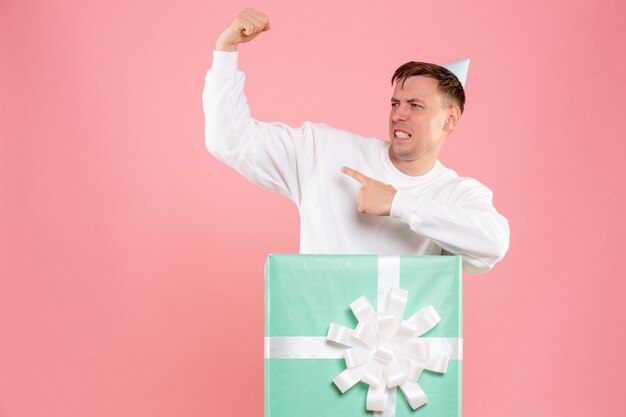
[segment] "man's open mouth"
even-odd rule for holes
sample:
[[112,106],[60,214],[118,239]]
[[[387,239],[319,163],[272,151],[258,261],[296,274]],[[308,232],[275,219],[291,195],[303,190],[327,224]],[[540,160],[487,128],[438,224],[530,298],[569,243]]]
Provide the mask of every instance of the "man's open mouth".
[[408,133],[400,130],[395,130],[394,133],[394,137],[397,138],[403,139],[407,139],[411,138],[411,134]]

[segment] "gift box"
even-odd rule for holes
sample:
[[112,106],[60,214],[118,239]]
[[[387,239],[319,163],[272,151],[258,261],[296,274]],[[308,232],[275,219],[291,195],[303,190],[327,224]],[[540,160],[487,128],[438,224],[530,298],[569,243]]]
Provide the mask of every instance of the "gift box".
[[461,259],[455,256],[300,255],[270,255],[266,263],[265,302],[265,417],[350,417],[365,416],[461,417],[462,310]]

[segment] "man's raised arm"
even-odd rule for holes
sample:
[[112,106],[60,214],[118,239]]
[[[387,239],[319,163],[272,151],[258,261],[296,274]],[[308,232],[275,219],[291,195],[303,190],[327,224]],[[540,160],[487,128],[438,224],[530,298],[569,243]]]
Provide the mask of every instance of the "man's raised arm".
[[255,120],[252,116],[244,92],[245,74],[238,69],[238,44],[252,40],[270,28],[269,17],[253,9],[245,9],[229,24],[219,37],[216,43],[212,68],[207,73],[203,95],[203,105],[205,117],[205,143],[207,148],[216,158],[230,166],[254,183],[263,187],[280,192],[290,198],[299,205],[302,195],[303,185],[311,175],[315,153],[314,126],[307,122],[300,128],[292,128],[282,123],[265,123]]

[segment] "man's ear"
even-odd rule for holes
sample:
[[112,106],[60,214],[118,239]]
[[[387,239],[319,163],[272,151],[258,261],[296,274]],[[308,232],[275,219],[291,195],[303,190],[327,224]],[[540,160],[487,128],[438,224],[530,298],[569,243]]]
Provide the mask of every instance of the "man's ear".
[[447,118],[443,130],[449,133],[453,131],[456,127],[459,122],[461,115],[461,109],[457,106],[450,106]]

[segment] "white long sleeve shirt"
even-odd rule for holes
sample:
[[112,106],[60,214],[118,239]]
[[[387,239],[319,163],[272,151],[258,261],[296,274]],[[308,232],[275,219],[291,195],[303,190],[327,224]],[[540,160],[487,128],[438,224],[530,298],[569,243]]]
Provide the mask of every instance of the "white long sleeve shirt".
[[[281,123],[265,123],[253,119],[244,92],[245,74],[237,69],[238,52],[214,51],[213,67],[207,73],[203,98],[206,128],[205,142],[208,150],[217,158],[235,169],[255,184],[284,194],[298,205],[301,218],[300,252],[320,254],[438,255],[449,253],[462,256],[464,270],[470,274],[487,271],[506,254],[509,244],[509,229],[507,220],[494,209],[492,202],[492,192],[478,181],[458,175],[438,161],[432,170],[425,175],[413,177],[400,172],[391,162],[388,151],[389,142],[378,139],[364,137],[326,125],[306,122],[299,128],[293,128]],[[393,185],[397,190],[391,209],[391,216],[377,216],[357,212],[357,201],[360,183],[340,172],[341,166],[349,166],[376,180]]]

